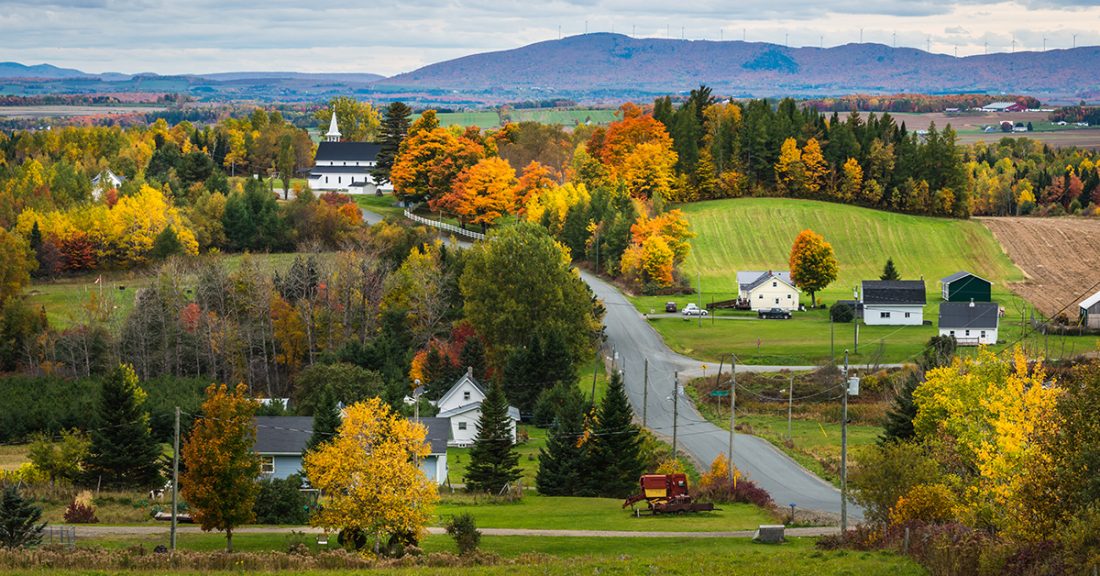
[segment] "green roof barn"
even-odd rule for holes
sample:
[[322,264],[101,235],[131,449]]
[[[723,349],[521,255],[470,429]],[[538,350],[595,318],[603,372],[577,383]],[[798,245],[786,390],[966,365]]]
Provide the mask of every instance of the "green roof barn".
[[968,302],[972,300],[976,302],[991,302],[991,282],[969,272],[961,271],[941,279],[943,300],[950,302]]

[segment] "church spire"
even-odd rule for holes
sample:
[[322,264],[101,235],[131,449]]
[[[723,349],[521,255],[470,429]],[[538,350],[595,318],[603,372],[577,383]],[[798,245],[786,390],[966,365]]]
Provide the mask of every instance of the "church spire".
[[335,108],[333,108],[329,129],[325,136],[325,141],[330,142],[339,142],[341,139],[341,134],[338,129]]

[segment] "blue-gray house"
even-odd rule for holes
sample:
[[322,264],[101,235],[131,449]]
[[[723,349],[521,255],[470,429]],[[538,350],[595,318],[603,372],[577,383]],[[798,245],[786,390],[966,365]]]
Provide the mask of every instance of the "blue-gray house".
[[[256,416],[254,420],[256,427],[256,440],[254,450],[261,460],[261,477],[282,479],[294,474],[302,474],[302,455],[312,434],[313,417],[287,416]],[[426,476],[439,484],[446,483],[448,471],[446,454],[447,444],[450,437],[450,422],[448,418],[421,418],[420,422],[427,428],[427,440],[431,449],[431,454],[420,462],[420,468]]]

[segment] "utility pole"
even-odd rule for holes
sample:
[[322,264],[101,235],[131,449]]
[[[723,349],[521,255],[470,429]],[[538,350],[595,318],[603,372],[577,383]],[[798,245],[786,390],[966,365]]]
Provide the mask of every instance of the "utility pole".
[[172,478],[172,507],[170,537],[170,548],[173,553],[176,548],[178,501],[179,448],[180,426],[180,410],[178,406],[175,409],[174,432],[173,475]]
[[846,483],[847,425],[848,389],[848,352],[846,349],[843,374],[844,382],[843,381],[842,410],[841,451],[841,528],[842,534],[846,532],[847,528],[847,487]]
[[787,439],[792,441],[792,420],[793,398],[793,372],[791,372],[788,393],[789,393],[788,404],[788,430]]
[[644,358],[644,377],[643,400],[643,429],[647,426],[648,396],[648,358]]
[[[853,293],[855,304],[853,312],[854,336],[854,353],[858,354],[859,321],[859,304],[861,300],[859,296],[858,286],[853,291]],[[834,364],[835,362],[835,355],[834,358]]]
[[673,438],[672,447],[673,457],[676,457],[677,453],[677,442],[678,420],[678,397],[679,391],[678,376],[678,372],[674,372],[674,382],[673,397],[674,409]]
[[734,468],[733,453],[735,429],[736,399],[736,356],[731,353],[731,369],[730,410],[730,427],[728,444],[729,466],[729,473],[731,481],[734,477]]
[[600,350],[597,350],[595,356],[595,364],[592,383],[591,400],[592,406],[595,406],[595,393],[597,378],[599,371],[601,363]]

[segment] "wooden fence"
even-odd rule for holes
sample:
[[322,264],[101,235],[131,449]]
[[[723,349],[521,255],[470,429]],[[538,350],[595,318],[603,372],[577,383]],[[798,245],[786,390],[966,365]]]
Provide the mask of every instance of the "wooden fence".
[[456,234],[474,240],[484,240],[486,235],[446,223],[425,218],[414,214],[407,209],[404,212],[405,217],[419,223]]

